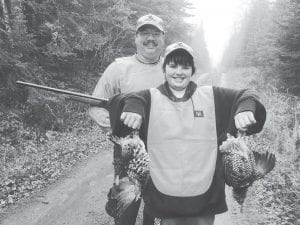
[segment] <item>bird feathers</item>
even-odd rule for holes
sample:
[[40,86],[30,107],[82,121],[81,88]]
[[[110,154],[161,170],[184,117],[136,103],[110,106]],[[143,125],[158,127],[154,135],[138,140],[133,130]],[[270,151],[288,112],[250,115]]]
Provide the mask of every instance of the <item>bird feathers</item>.
[[[128,176],[125,178],[120,178],[120,186],[118,194],[116,196],[117,205],[116,208],[117,214],[116,212],[117,217],[121,216],[129,206],[132,202],[136,201],[140,198],[149,175],[149,171],[150,163],[147,151],[143,142],[140,138],[138,131],[134,131],[126,137],[117,137],[110,135],[108,139],[120,147],[120,163],[121,167],[120,170]],[[124,179],[127,179],[124,184]]]
[[267,174],[274,168],[276,161],[275,155],[266,151],[265,153],[261,153],[250,150],[245,142],[244,137],[240,135],[236,138],[228,134],[228,138],[220,147],[220,151],[222,154],[222,160],[224,168],[225,179],[225,183],[233,188],[233,196],[236,201],[241,205],[241,212],[242,210],[242,206],[246,196],[248,188],[257,180],[263,178]]
[[120,217],[130,205],[133,202],[139,200],[141,191],[140,189],[140,185],[129,180],[126,183],[126,181],[121,183],[120,191],[118,192],[116,196],[117,204],[117,217]]
[[275,155],[268,152],[263,153],[259,153],[254,151],[253,153],[254,155],[256,166],[256,170],[258,178],[265,176],[268,173],[275,167],[276,161]]

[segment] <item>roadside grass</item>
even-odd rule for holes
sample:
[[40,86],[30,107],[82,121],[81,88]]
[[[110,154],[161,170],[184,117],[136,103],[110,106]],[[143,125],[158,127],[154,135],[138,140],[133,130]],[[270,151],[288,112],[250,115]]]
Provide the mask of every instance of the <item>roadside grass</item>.
[[[245,218],[247,218],[248,223],[242,224],[277,225],[281,224],[290,225],[295,225],[299,216],[299,209],[296,208],[299,204],[300,194],[299,189],[300,185],[299,168],[300,150],[299,146],[300,138],[299,127],[297,130],[297,120],[295,120],[295,115],[300,112],[300,98],[286,93],[279,92],[275,85],[271,84],[272,80],[267,81],[263,78],[264,72],[254,68],[243,68],[230,71],[225,75],[230,84],[225,82],[225,86],[237,88],[251,88],[256,89],[259,93],[260,99],[265,106],[267,111],[267,119],[263,131],[260,133],[248,138],[250,148],[256,151],[262,152],[267,151],[275,153],[277,161],[274,170],[263,179],[258,181],[250,188],[246,202]],[[253,217],[253,209],[247,210],[247,206],[254,208],[258,212],[257,217]]]
[[[22,199],[29,197],[35,192],[43,188],[55,180],[68,169],[72,167],[77,162],[87,157],[88,155],[96,153],[106,148],[107,143],[105,135],[96,125],[92,125],[88,122],[83,126],[81,122],[69,132],[63,132],[47,131],[42,140],[36,141],[36,133],[34,129],[30,128],[25,128],[21,122],[15,122],[18,127],[12,133],[17,139],[17,143],[14,143],[14,137],[7,138],[9,136],[2,136],[0,150],[0,211]],[[84,120],[89,121],[86,114]],[[11,119],[9,121],[15,121]]]

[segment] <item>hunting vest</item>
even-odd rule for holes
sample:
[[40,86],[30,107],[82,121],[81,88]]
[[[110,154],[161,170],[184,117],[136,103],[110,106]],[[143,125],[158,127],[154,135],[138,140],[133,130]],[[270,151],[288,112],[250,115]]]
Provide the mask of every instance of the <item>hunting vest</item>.
[[212,182],[214,176],[217,157],[217,139],[215,113],[215,108],[213,91],[212,87],[204,86],[198,88],[190,99],[184,102],[173,102],[166,96],[162,94],[159,90],[154,88],[150,89],[151,97],[151,104],[147,143],[150,160],[150,173],[153,183],[158,190],[165,195],[183,197],[196,196],[205,193],[209,188]]

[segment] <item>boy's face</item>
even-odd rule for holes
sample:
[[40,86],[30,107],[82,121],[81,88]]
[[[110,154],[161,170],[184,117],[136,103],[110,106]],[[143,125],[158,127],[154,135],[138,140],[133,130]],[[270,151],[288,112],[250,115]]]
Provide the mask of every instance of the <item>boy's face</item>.
[[171,61],[167,64],[166,65],[165,72],[165,76],[169,86],[173,89],[177,91],[180,91],[185,89],[189,83],[191,79],[192,75],[192,66],[175,64],[175,63]]
[[146,25],[142,27],[138,30],[138,31],[135,38],[135,42],[137,49],[137,53],[147,59],[154,60],[152,59],[157,59],[161,54],[163,50],[164,46],[164,35],[162,31],[161,31],[157,28],[151,25]]

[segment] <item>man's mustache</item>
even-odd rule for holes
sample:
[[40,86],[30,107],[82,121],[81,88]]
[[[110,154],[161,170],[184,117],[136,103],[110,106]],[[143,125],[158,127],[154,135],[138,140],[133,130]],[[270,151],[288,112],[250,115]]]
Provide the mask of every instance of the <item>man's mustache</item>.
[[158,44],[157,42],[153,41],[148,41],[143,43],[144,45],[153,44],[155,46],[159,45]]

